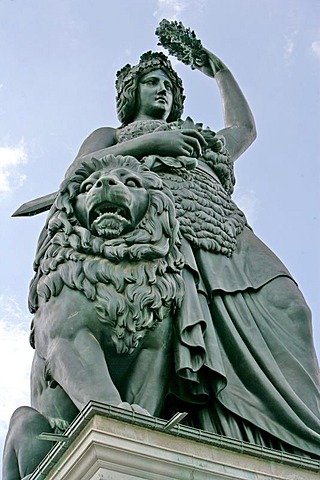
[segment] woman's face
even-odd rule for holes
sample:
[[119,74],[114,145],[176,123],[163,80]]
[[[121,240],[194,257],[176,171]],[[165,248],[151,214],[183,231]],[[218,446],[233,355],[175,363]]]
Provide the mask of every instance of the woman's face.
[[173,100],[172,83],[164,71],[157,69],[143,75],[138,82],[137,93],[137,113],[134,120],[162,119],[166,120],[170,114],[172,106]]

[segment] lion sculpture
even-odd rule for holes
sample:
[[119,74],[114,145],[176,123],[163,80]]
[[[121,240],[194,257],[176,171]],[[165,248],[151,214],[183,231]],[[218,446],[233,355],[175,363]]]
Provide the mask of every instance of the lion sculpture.
[[170,194],[159,177],[133,158],[108,155],[102,159],[85,162],[71,177],[64,180],[40,237],[35,262],[36,273],[30,285],[29,307],[34,316],[32,324],[31,343],[35,350],[31,379],[32,406],[51,420],[51,426],[63,428],[91,399],[158,416],[167,391],[172,370],[172,341],[173,315],[183,296],[184,286],[182,278],[183,258],[179,250],[179,233],[174,204]]

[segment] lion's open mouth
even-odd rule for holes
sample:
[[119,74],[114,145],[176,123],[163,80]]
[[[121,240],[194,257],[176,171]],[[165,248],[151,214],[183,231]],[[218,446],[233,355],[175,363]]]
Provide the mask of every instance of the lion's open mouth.
[[127,221],[131,221],[131,217],[129,209],[121,207],[105,202],[97,206],[90,212],[90,216],[89,220],[91,224],[96,221],[102,220],[104,218],[108,216],[113,217],[118,217],[119,220],[123,219]]
[[89,220],[92,230],[99,236],[107,239],[116,238],[131,228],[131,214],[129,208],[121,207],[114,204],[110,204],[109,202],[103,202],[92,208],[89,216]]

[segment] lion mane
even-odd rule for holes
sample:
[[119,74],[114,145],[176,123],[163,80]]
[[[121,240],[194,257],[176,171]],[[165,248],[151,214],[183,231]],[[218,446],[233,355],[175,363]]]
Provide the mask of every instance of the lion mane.
[[[179,229],[173,199],[170,192],[164,185],[159,176],[140,163],[133,157],[108,155],[100,159],[93,158],[81,164],[80,168],[62,182],[58,195],[50,211],[44,228],[39,239],[34,266],[36,273],[30,285],[29,298],[29,307],[32,314],[37,311],[41,302],[48,302],[51,297],[57,297],[64,286],[80,291],[93,303],[100,321],[112,326],[112,338],[118,353],[131,353],[137,346],[148,330],[153,328],[166,316],[172,313],[180,305],[184,291],[184,286],[181,273],[184,264],[182,255],[179,249]],[[79,223],[75,206],[75,199],[79,193],[81,183],[95,171],[125,167],[139,175],[149,196],[149,205],[145,216],[133,230],[112,239],[106,239],[94,234]],[[34,325],[29,339],[34,348]]]

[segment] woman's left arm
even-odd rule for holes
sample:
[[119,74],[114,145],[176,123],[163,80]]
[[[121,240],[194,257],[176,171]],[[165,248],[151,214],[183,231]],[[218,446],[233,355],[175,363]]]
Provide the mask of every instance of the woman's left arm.
[[206,60],[203,65],[196,67],[202,72],[216,80],[220,93],[222,101],[225,127],[217,133],[224,136],[226,140],[226,145],[232,159],[235,160],[249,147],[256,137],[256,130],[253,115],[244,95],[235,79],[230,71],[219,58],[209,51],[205,49],[206,56]]

